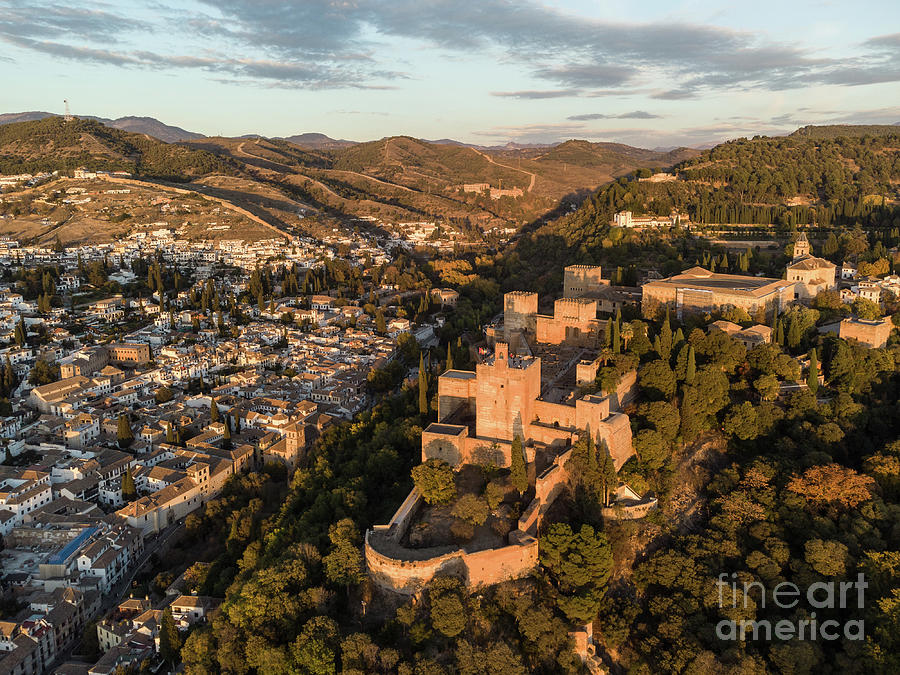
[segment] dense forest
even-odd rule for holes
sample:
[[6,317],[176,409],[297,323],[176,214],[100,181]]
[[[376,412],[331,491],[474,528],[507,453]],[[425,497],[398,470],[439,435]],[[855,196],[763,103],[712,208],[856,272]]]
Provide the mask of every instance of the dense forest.
[[894,135],[850,137],[817,140],[801,137],[741,139],[721,144],[697,157],[683,162],[673,169],[680,180],[666,183],[637,182],[631,177],[624,177],[598,191],[575,213],[551,224],[550,230],[574,234],[569,237],[574,244],[591,232],[606,230],[614,212],[627,209],[638,215],[653,214],[667,215],[674,210],[687,215],[696,223],[752,223],[781,225],[788,228],[801,224],[836,225],[860,225],[875,227],[900,226],[900,215],[895,206],[900,175],[900,133]]

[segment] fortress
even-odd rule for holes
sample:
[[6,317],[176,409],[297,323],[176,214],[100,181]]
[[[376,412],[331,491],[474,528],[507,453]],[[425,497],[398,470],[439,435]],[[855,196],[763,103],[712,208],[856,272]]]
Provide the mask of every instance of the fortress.
[[[562,374],[571,377],[572,388],[559,387],[560,373],[545,379],[540,357],[511,355],[507,343],[497,342],[493,355],[476,365],[476,371],[448,370],[438,380],[438,421],[429,425],[422,433],[422,461],[437,457],[457,469],[468,464],[492,464],[499,467],[510,467],[513,438],[522,439],[525,457],[534,478],[534,496],[501,546],[477,549],[451,545],[417,549],[403,544],[423,501],[415,487],[388,524],[376,526],[365,534],[365,554],[368,573],[378,586],[402,594],[417,594],[437,573],[459,576],[471,589],[529,575],[538,563],[538,532],[545,512],[570,481],[567,463],[572,453],[572,445],[586,432],[603,442],[618,469],[634,454],[629,416],[618,411],[618,401],[633,396],[634,377],[624,377],[618,391],[603,395],[588,394],[579,397],[575,392],[574,381],[578,358]],[[655,500],[638,505],[640,515],[655,506]]]
[[549,391],[542,392],[541,359],[537,357],[510,356],[507,343],[497,343],[494,355],[476,366],[476,372],[454,370],[446,371],[438,380],[438,422],[430,424],[422,433],[422,461],[437,457],[453,466],[491,462],[500,467],[509,467],[512,440],[517,436],[524,441],[527,461],[533,461],[536,449],[569,447],[585,429],[604,441],[618,469],[632,454],[629,416],[610,409],[612,397],[591,394],[576,398],[573,394],[563,400]]
[[599,347],[606,321],[597,317],[602,312],[613,313],[622,302],[606,280],[601,279],[601,266],[571,265],[564,269],[563,296],[555,301],[553,315],[538,314],[538,293],[517,291],[504,294],[504,320],[502,330],[495,328],[488,330],[488,340],[506,342],[515,351],[522,349],[527,341],[548,345],[566,345],[582,347]]

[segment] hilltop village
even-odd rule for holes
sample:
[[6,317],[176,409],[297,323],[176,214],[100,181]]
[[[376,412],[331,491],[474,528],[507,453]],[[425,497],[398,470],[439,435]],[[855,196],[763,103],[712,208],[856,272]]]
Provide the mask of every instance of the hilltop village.
[[[140,569],[163,557],[188,518],[216,500],[234,477],[264,467],[280,467],[287,478],[301,465],[309,449],[328,429],[369,409],[381,394],[409,384],[419,356],[436,344],[461,295],[453,288],[429,287],[397,270],[402,251],[359,235],[335,240],[189,242],[159,222],[109,244],[51,249],[0,240],[0,340],[0,434],[5,461],[0,469],[0,522],[4,584],[21,608],[14,622],[4,622],[0,671],[26,675],[45,672],[68,655],[86,631],[97,633],[101,655],[89,673],[104,674],[151,658],[160,651],[164,611],[184,634],[214,611],[222,598],[185,593],[185,583],[171,583],[164,603],[127,596]],[[898,277],[869,278],[815,256],[805,235],[799,234],[783,279],[717,272],[696,265],[667,278],[649,274],[638,287],[613,285],[597,265],[569,265],[551,312],[541,314],[538,293],[522,290],[505,293],[502,313],[456,355],[472,365],[436,373],[436,419],[421,430],[421,473],[448,471],[454,484],[450,502],[434,499],[420,479],[389,521],[365,532],[363,546],[366,573],[382,593],[418,597],[437,576],[457,576],[470,590],[530,575],[540,564],[538,538],[543,521],[577,479],[578,447],[597,447],[606,479],[601,515],[608,520],[641,519],[657,509],[657,497],[618,473],[639,451],[629,413],[640,395],[636,367],[610,368],[640,322],[622,322],[622,311],[654,321],[699,319],[709,333],[726,333],[749,349],[778,341],[777,316],[829,293],[853,308],[878,309],[884,295],[900,289]],[[818,327],[870,347],[883,347],[894,328],[891,319],[876,311]],[[480,504],[483,475],[494,476],[490,509],[480,516],[458,516],[458,503]],[[590,622],[573,633],[578,656],[597,673]],[[785,391],[803,388],[810,361],[799,359]],[[138,278],[151,293],[136,292]]]

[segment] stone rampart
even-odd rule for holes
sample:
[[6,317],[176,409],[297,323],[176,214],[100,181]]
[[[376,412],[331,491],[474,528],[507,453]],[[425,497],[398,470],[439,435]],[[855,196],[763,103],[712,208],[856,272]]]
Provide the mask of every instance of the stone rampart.
[[635,502],[617,503],[612,506],[601,509],[601,515],[605,518],[613,520],[635,520],[643,518],[658,507],[658,501],[656,497],[648,496],[641,500]]
[[425,549],[410,549],[397,545],[388,530],[368,530],[365,539],[365,555],[368,572],[373,581],[383,588],[404,595],[412,595],[420,591],[437,575],[449,575],[458,577],[471,589],[525,576],[533,570],[538,560],[538,542],[534,537],[520,532],[510,533],[510,545],[470,553],[460,548],[440,547]]

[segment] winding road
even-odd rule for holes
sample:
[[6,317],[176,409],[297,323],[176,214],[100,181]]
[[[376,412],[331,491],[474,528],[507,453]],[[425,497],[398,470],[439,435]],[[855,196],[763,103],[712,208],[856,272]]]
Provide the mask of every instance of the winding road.
[[534,187],[536,179],[536,174],[520,168],[511,166],[497,162],[491,157],[485,153],[473,148],[471,148],[476,154],[480,155],[489,162],[498,166],[523,173],[530,176],[530,182],[525,192],[531,192]]

